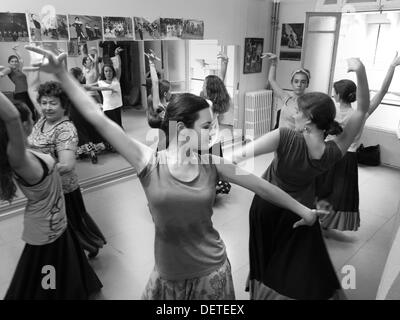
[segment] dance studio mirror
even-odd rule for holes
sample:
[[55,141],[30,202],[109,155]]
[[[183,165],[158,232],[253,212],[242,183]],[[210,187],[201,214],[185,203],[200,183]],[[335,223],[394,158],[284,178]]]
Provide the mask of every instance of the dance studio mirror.
[[[148,125],[146,117],[147,99],[150,81],[149,74],[149,65],[144,53],[153,50],[160,60],[156,62],[156,67],[159,78],[169,80],[172,93],[190,92],[199,95],[202,89],[204,78],[211,74],[220,75],[221,64],[217,56],[220,52],[225,53],[229,59],[225,80],[226,85],[235,105],[237,101],[237,90],[239,67],[237,62],[239,50],[238,46],[220,46],[217,40],[154,40],[149,41],[102,42],[98,41],[89,41],[86,46],[77,47],[70,43],[62,42],[54,42],[43,44],[48,48],[56,52],[63,51],[68,51],[67,66],[69,70],[74,67],[82,68],[82,59],[86,53],[95,48],[104,61],[114,56],[115,48],[119,47],[123,49],[120,54],[122,67],[122,71],[120,80],[123,98],[122,123],[125,131],[130,135],[149,145],[155,144],[153,131]],[[99,150],[97,154],[97,163],[93,164],[90,157],[81,156],[77,161],[76,168],[79,178],[81,187],[85,190],[119,178],[134,174],[134,170],[122,157],[115,153]],[[23,47],[29,43],[22,43],[0,42],[0,66],[8,66],[7,58],[14,53],[13,47],[18,44],[18,51],[24,61],[24,66],[29,66],[31,62],[31,56]],[[0,219],[21,210],[25,202],[24,197],[18,192],[19,197],[10,204],[0,202]],[[15,87],[8,77],[2,77],[0,81],[0,90],[11,98]],[[233,126],[233,106],[221,119],[222,124],[229,127]],[[40,72],[40,82],[51,80],[53,76]],[[26,72],[28,81],[33,74]]]

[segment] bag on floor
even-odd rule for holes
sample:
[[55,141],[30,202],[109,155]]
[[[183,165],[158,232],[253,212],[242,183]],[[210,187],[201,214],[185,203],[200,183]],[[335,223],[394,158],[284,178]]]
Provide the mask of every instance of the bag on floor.
[[380,159],[380,146],[379,144],[377,145],[365,147],[362,143],[359,148],[357,150],[357,159],[359,164],[361,164],[369,166],[379,166],[381,162]]

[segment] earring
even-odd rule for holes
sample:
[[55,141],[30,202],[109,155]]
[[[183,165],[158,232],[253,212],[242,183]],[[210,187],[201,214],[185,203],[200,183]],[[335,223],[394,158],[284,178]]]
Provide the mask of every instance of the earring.
[[311,129],[307,126],[304,126],[303,131],[302,129],[303,134],[305,132],[306,133],[310,133]]

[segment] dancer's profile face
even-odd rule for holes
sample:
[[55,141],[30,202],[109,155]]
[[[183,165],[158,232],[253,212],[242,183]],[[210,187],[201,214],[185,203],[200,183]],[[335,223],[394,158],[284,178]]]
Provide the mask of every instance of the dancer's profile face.
[[292,87],[295,94],[299,96],[303,95],[305,91],[308,86],[308,79],[306,75],[302,73],[296,73],[293,77],[292,83]]
[[209,108],[205,108],[198,112],[198,119],[194,123],[193,128],[183,128],[179,133],[179,141],[185,141],[185,145],[189,147],[193,150],[208,150],[209,148],[210,131],[213,119]]
[[333,89],[333,97],[336,103],[339,103],[340,102],[340,98],[338,93],[337,93],[335,89]]

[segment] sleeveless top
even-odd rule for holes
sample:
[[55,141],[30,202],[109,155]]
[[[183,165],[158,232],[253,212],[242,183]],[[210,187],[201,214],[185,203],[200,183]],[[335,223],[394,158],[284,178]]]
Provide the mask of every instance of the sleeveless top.
[[323,154],[320,159],[312,159],[309,154],[306,142],[302,133],[286,128],[279,128],[280,138],[279,145],[275,153],[275,156],[271,164],[263,175],[263,178],[285,191],[298,201],[306,206],[312,208],[314,204],[315,192],[315,177],[327,170],[343,157],[340,149],[334,141],[325,142],[326,146]]
[[21,71],[17,69],[18,70],[11,70],[11,73],[8,74],[8,76],[13,83],[14,83],[15,87],[14,93],[18,93],[27,92],[28,88],[27,82],[27,78],[25,74]]
[[279,128],[286,128],[293,129],[295,128],[295,124],[293,116],[297,113],[299,109],[298,108],[297,101],[296,97],[291,96],[287,96],[283,101],[283,105],[281,109],[281,113],[279,121]]
[[161,277],[170,280],[181,280],[204,276],[218,269],[226,260],[226,251],[224,243],[219,234],[214,228],[211,218],[213,213],[213,206],[215,198],[215,187],[218,177],[216,167],[209,162],[210,155],[197,156],[200,162],[198,176],[189,182],[184,182],[177,179],[170,173],[167,163],[167,151],[165,150],[154,154],[148,164],[138,175],[147,197],[149,209],[155,225],[155,266]]
[[[78,145],[78,137],[76,128],[70,120],[65,120],[59,123],[49,130],[45,132],[43,130],[46,119],[42,116],[34,126],[32,132],[28,138],[28,142],[30,147],[41,152],[50,154],[54,158],[58,160],[58,153],[63,150],[70,150],[76,152]],[[61,174],[61,176],[64,193],[69,193],[75,191],[79,186],[78,177],[74,167],[71,171]]]
[[44,177],[40,182],[34,185],[29,185],[15,174],[15,179],[20,189],[27,199],[27,203],[24,216],[24,226],[22,238],[26,243],[33,245],[43,245],[51,243],[58,239],[66,229],[67,225],[67,220],[61,181],[55,166],[55,160],[49,155],[43,154],[30,150],[40,161],[44,170]]

